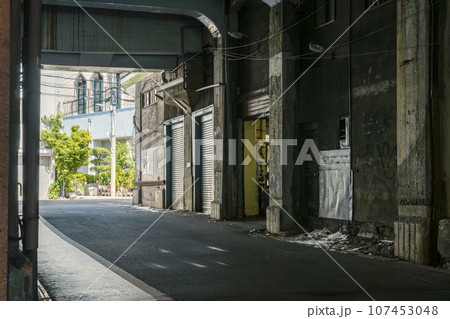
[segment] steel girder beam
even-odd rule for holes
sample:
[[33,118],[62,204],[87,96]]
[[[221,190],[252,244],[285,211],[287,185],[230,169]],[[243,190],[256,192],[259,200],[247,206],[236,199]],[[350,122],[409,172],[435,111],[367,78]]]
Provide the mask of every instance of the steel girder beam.
[[[99,9],[89,8],[89,13],[92,18],[86,14],[78,7],[46,5],[43,7],[42,64],[81,66],[89,66],[129,68],[138,68],[135,62],[125,53],[131,54],[144,69],[170,69],[175,67],[177,62],[177,56],[181,56],[181,31],[184,27],[184,53],[196,53],[202,50],[202,24],[193,18],[171,15]],[[93,19],[99,23],[101,27],[95,23]]]
[[[199,22],[194,19],[163,15],[110,10],[90,9],[93,20],[79,8],[72,7],[44,6],[43,11],[43,29],[42,50],[66,52],[101,52],[124,53],[118,44],[130,53],[143,54],[170,55],[181,55],[181,27],[202,26]],[[198,30],[192,29],[186,30],[187,35],[185,39],[185,51],[194,53],[200,51],[202,46],[200,27]],[[99,23],[100,28],[93,19]]]
[[129,69],[140,69],[140,66],[147,70],[173,70],[177,65],[177,56],[167,55],[146,55],[132,54],[133,58],[139,63],[139,65],[134,62],[129,56],[124,53],[123,54],[101,53],[86,53],[66,52],[44,51],[41,54],[41,63],[45,65],[73,66],[86,67],[110,68]]
[[60,6],[69,6],[74,7],[79,5],[87,9],[91,8],[110,9],[126,11],[134,11],[156,13],[161,14],[170,14],[188,16],[196,19],[206,26],[213,37],[220,37],[224,23],[224,4],[225,0],[141,0],[120,0],[116,1],[106,0],[80,0],[76,2],[73,0],[43,0],[43,4],[50,4]]

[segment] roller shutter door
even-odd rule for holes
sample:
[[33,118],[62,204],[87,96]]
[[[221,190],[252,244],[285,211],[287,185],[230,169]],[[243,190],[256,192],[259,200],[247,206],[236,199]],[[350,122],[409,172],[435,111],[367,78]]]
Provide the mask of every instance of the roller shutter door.
[[183,188],[184,166],[184,126],[182,121],[181,123],[177,123],[170,126],[171,146],[170,184],[171,188],[170,190],[172,209],[183,209]]
[[212,113],[201,116],[201,129],[200,136],[203,142],[200,148],[200,165],[201,163],[200,174],[201,198],[202,208],[203,212],[209,212],[211,208],[211,203],[213,200],[213,174],[214,156],[213,133],[213,126]]

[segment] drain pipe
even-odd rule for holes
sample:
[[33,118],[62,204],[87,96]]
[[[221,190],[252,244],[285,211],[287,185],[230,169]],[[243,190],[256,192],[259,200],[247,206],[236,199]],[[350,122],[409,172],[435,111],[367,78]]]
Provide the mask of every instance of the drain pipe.
[[22,56],[23,70],[23,105],[22,109],[23,119],[23,187],[24,191],[23,196],[23,224],[24,228],[23,241],[23,250],[25,255],[31,262],[33,266],[32,283],[33,300],[38,300],[37,279],[37,261],[39,204],[38,198],[39,192],[39,152],[40,130],[40,63],[42,16],[42,7],[41,0],[24,0]]

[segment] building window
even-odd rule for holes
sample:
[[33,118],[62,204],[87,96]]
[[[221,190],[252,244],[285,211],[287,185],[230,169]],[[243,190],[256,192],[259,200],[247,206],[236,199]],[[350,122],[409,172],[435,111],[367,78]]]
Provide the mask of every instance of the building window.
[[86,114],[86,81],[81,74],[78,78],[77,83],[77,98],[78,110],[78,114]]
[[153,104],[157,102],[156,95],[156,91],[154,90],[149,90],[151,91],[144,92],[142,95],[142,107],[145,107]]
[[336,1],[334,0],[318,0],[314,2],[315,4],[315,25],[316,27],[320,27],[336,20]]
[[93,84],[94,104],[94,112],[99,112],[103,111],[103,77],[98,73],[97,72],[94,76],[93,80]]
[[[365,4],[365,9],[369,8],[376,0],[364,0]],[[373,6],[375,7],[379,6],[388,2],[393,1],[391,0],[378,0],[376,4]]]
[[339,127],[339,140],[340,148],[342,149],[351,147],[350,146],[350,144],[349,139],[350,141],[349,134],[350,126],[349,117],[342,117],[340,118]]

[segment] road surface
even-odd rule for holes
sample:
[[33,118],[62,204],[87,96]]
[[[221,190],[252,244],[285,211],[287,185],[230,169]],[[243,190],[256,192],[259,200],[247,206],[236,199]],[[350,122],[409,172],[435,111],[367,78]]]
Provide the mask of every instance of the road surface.
[[[358,283],[376,300],[450,300],[450,273],[430,267],[422,266],[400,261],[330,252],[331,256],[355,279],[353,280],[328,256],[320,249],[258,236],[252,236],[249,231],[249,223],[216,222],[203,215],[172,212],[163,213],[131,206],[131,201],[122,199],[112,200],[92,200],[40,201],[41,216],[63,234],[109,262],[113,262],[134,243],[132,247],[117,261],[116,266],[175,300],[371,300]],[[57,280],[47,287],[50,291],[58,285]]]

